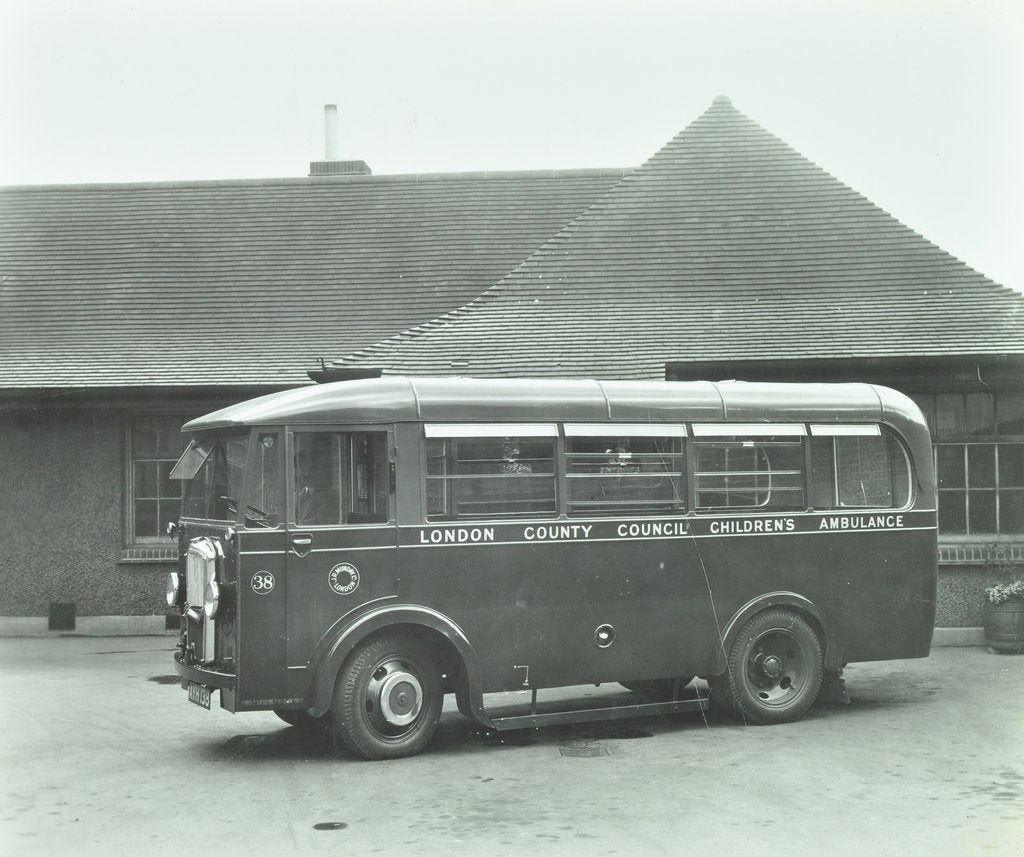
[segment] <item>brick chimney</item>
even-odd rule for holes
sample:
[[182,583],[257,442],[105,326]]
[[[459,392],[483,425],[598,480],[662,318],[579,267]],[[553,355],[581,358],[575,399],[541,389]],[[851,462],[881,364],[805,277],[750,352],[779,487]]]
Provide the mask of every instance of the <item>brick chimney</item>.
[[327,103],[324,107],[325,149],[325,160],[310,162],[310,176],[342,175],[370,175],[372,171],[365,161],[357,160],[339,160],[340,152],[337,105]]

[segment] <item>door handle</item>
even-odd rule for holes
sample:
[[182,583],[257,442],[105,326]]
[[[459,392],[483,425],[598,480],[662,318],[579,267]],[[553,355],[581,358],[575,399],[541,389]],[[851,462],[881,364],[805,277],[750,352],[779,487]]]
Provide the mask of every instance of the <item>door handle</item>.
[[310,552],[312,543],[312,538],[311,534],[302,533],[292,535],[291,540],[292,551],[298,556],[302,557],[306,555]]

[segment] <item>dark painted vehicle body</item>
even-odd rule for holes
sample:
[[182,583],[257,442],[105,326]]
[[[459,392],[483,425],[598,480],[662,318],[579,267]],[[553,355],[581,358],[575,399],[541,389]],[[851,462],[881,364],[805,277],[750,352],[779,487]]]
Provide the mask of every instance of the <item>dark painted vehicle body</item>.
[[[724,672],[731,640],[748,617],[778,604],[804,616],[823,641],[825,670],[839,671],[847,662],[928,656],[934,616],[936,576],[936,498],[929,433],[914,403],[890,389],[861,384],[828,385],[520,380],[386,377],[328,384],[265,396],[194,420],[184,428],[198,437],[246,431],[275,434],[284,483],[291,486],[296,431],[385,431],[392,475],[387,523],[297,527],[292,490],[285,490],[283,521],[277,526],[255,525],[241,507],[231,521],[181,520],[178,532],[184,580],[189,543],[207,535],[217,546],[223,604],[212,632],[195,607],[185,613],[176,667],[182,678],[221,691],[221,706],[231,711],[296,709],[318,716],[328,712],[339,670],[355,647],[382,628],[412,630],[435,643],[443,658],[446,690],[461,692],[465,710],[489,726],[483,693]],[[520,520],[426,521],[424,423],[567,423],[618,423],[878,423],[894,431],[912,462],[910,505],[884,513],[872,529],[869,513],[808,509],[778,514],[694,512],[692,477],[686,515],[569,518],[563,501],[556,516]],[[341,593],[328,579],[339,566],[359,569],[356,587]],[[611,626],[614,640],[598,639],[597,629]]]

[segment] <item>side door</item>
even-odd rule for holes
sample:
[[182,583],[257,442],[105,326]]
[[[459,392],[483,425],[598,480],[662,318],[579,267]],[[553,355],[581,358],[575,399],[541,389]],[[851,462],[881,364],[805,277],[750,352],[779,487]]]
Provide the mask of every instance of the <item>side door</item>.
[[287,605],[286,656],[288,668],[307,667],[319,638],[335,621],[367,602],[394,595],[397,583],[397,529],[395,525],[393,471],[394,430],[377,426],[351,426],[335,428],[294,429],[288,433],[287,524]]
[[234,653],[238,672],[237,705],[239,711],[269,704],[287,704],[298,694],[290,685],[285,667],[285,654],[287,579],[287,537],[285,525],[285,479],[284,430],[279,428],[256,428],[251,435],[245,491],[239,515],[237,535],[238,561],[236,570],[237,580],[238,614],[231,620],[238,640],[238,650]]
[[650,424],[564,424],[564,516],[551,525],[533,527],[533,534],[546,536],[534,549],[535,561],[521,564],[515,611],[518,630],[517,663],[531,666],[529,678],[540,686],[676,676],[694,668],[693,632],[710,626],[707,592],[687,520],[685,426]]

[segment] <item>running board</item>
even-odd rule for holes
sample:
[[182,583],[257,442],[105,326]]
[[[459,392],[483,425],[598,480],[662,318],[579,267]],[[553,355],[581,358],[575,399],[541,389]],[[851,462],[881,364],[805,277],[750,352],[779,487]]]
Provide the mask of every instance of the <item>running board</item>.
[[[709,706],[708,697],[696,696],[689,698],[666,702],[620,704],[595,707],[591,704],[584,707],[557,710],[537,711],[535,702],[531,704],[532,710],[527,714],[487,715],[496,731],[503,731],[607,720],[614,720],[676,713],[706,711]],[[553,707],[549,702],[544,708]]]

